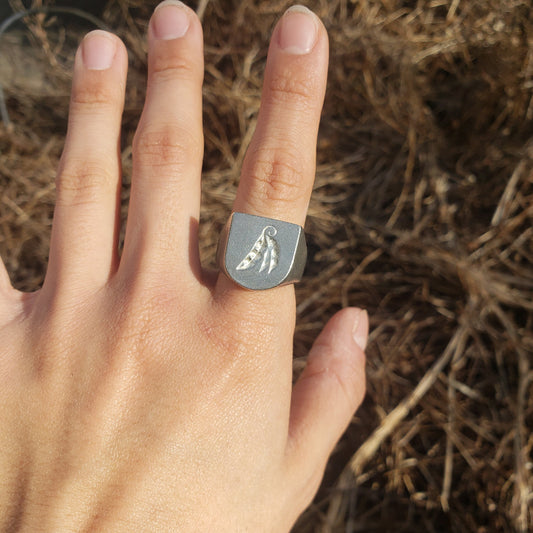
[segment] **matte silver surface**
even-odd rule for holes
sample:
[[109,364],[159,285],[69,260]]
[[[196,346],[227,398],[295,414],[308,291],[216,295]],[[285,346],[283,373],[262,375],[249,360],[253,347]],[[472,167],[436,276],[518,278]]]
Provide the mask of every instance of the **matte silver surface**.
[[217,261],[220,268],[227,276],[240,286],[252,290],[264,290],[287,284],[294,283],[300,280],[305,266],[307,252],[303,227],[288,222],[236,212],[233,212],[221,234],[217,254]]

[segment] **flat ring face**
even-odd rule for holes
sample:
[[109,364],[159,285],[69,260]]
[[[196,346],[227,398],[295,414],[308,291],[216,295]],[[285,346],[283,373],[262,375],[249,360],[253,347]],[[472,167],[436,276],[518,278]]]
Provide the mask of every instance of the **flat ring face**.
[[222,233],[217,254],[217,262],[222,271],[236,283],[245,288],[252,290],[264,290],[299,281],[302,275],[307,255],[303,227],[294,224],[264,217],[235,212],[230,217]]

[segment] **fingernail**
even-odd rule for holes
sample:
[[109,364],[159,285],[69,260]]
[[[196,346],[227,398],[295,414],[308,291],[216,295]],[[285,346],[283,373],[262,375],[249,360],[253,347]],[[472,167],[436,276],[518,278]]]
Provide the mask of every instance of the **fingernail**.
[[152,21],[153,34],[157,39],[166,40],[176,39],[184,36],[188,30],[190,21],[185,4],[177,0],[164,0],[155,9]]
[[368,321],[368,315],[366,310],[361,310],[359,309],[354,321],[352,329],[352,333],[355,343],[364,351],[366,347],[368,338],[368,330],[369,326]]
[[306,7],[299,5],[295,5],[288,9],[283,16],[280,22],[280,28],[278,36],[278,43],[280,47],[288,53],[300,55],[307,54],[314,46],[316,42],[318,34],[318,28],[317,17]]
[[101,30],[94,30],[85,36],[82,42],[82,56],[84,64],[88,70],[105,70],[111,67],[116,51],[116,40],[109,34]]

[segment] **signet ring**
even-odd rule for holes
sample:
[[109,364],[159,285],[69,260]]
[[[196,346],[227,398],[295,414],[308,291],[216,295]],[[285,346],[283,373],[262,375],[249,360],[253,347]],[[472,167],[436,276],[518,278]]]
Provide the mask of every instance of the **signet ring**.
[[221,271],[234,282],[244,288],[251,290],[264,290],[300,281],[305,267],[307,251],[303,227],[292,223],[264,217],[237,212],[233,212],[229,218],[220,236],[217,253],[217,263]]

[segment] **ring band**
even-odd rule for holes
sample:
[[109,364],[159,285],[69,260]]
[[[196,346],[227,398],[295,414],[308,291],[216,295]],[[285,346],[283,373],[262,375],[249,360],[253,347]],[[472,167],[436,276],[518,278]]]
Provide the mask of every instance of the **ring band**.
[[217,263],[221,271],[233,281],[242,287],[251,290],[263,290],[297,282],[301,279],[305,266],[307,254],[304,231],[301,226],[287,222],[269,218],[234,212],[229,218],[221,234],[217,252]]

